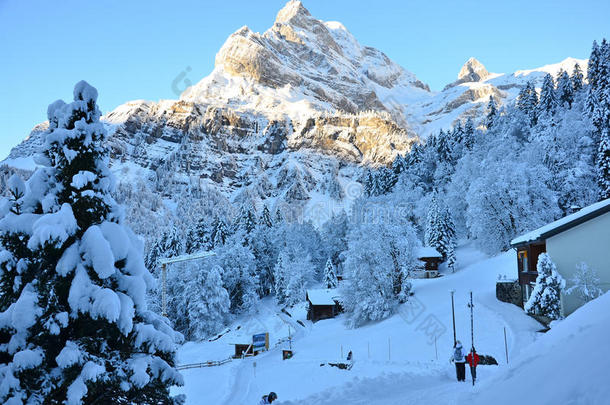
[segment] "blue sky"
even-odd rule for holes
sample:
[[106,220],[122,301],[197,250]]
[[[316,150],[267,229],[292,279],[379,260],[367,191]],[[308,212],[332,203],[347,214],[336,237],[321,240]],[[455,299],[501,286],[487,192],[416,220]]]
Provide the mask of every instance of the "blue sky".
[[[25,137],[34,125],[45,120],[47,105],[58,98],[70,100],[73,85],[83,78],[98,88],[100,108],[106,112],[127,101],[135,99],[157,100],[177,97],[171,83],[183,72],[185,79],[195,83],[212,71],[215,54],[229,35],[245,24],[259,33],[271,26],[277,12],[286,2],[281,0],[170,1],[42,1],[0,0],[0,160]],[[362,44],[378,48],[436,90],[454,80],[462,64],[471,56],[478,58],[491,72],[508,72],[558,62],[568,56],[587,58],[593,39],[610,38],[610,1],[572,1],[556,0],[552,1],[394,0],[359,1],[355,0],[305,0],[304,4],[314,16],[323,20],[341,21]]]

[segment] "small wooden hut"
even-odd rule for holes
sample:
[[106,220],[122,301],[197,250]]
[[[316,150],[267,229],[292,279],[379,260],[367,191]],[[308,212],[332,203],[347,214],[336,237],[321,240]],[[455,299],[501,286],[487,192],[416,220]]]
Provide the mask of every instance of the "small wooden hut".
[[340,300],[339,292],[335,289],[312,289],[307,290],[306,297],[308,304],[308,308],[307,319],[315,322],[319,320],[332,318],[342,311]]
[[425,272],[425,278],[431,278],[438,277],[438,272],[439,266],[443,259],[442,255],[433,247],[423,247],[418,250],[417,255],[418,260],[421,262],[421,267]]

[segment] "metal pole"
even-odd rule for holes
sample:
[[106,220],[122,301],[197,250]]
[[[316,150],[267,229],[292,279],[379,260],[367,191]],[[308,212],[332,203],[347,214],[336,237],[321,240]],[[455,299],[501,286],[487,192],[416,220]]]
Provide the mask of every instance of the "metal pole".
[[213,252],[200,252],[200,253],[178,256],[167,258],[161,260],[162,274],[162,315],[167,317],[167,299],[166,282],[167,278],[166,271],[166,266],[171,263],[175,263],[205,258],[210,256],[214,256],[216,254]]
[[472,348],[474,348],[474,337],[473,318],[473,295],[471,291],[470,293],[470,301],[471,319],[471,338]]
[[391,341],[389,336],[388,338],[388,353],[389,361],[391,361]]
[[454,345],[454,347],[457,341],[456,336],[455,314],[454,305],[454,296],[455,290],[451,290],[451,301],[452,309],[453,329]]
[[504,335],[505,349],[507,365],[509,362],[507,344],[506,327],[504,327]]
[[167,307],[166,300],[166,264],[162,264],[162,314],[163,316],[167,316],[167,312],[166,311]]
[[474,342],[474,338],[473,307],[473,295],[471,290],[470,295],[470,300],[471,322],[471,343],[472,363],[471,368],[472,382],[473,386],[475,385],[474,370]]

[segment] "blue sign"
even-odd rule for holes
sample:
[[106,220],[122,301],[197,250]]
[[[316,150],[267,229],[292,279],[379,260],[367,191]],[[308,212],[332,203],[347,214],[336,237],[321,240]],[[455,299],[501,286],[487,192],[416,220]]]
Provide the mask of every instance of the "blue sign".
[[266,349],[267,347],[267,334],[265,333],[261,333],[263,334],[259,334],[253,335],[253,351],[261,351]]

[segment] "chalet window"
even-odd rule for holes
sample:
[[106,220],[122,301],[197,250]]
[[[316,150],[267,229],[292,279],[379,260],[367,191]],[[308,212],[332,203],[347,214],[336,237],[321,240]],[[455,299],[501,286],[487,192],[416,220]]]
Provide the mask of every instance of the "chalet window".
[[521,272],[527,272],[528,270],[528,261],[527,252],[526,250],[522,250],[518,252],[518,258],[519,268]]

